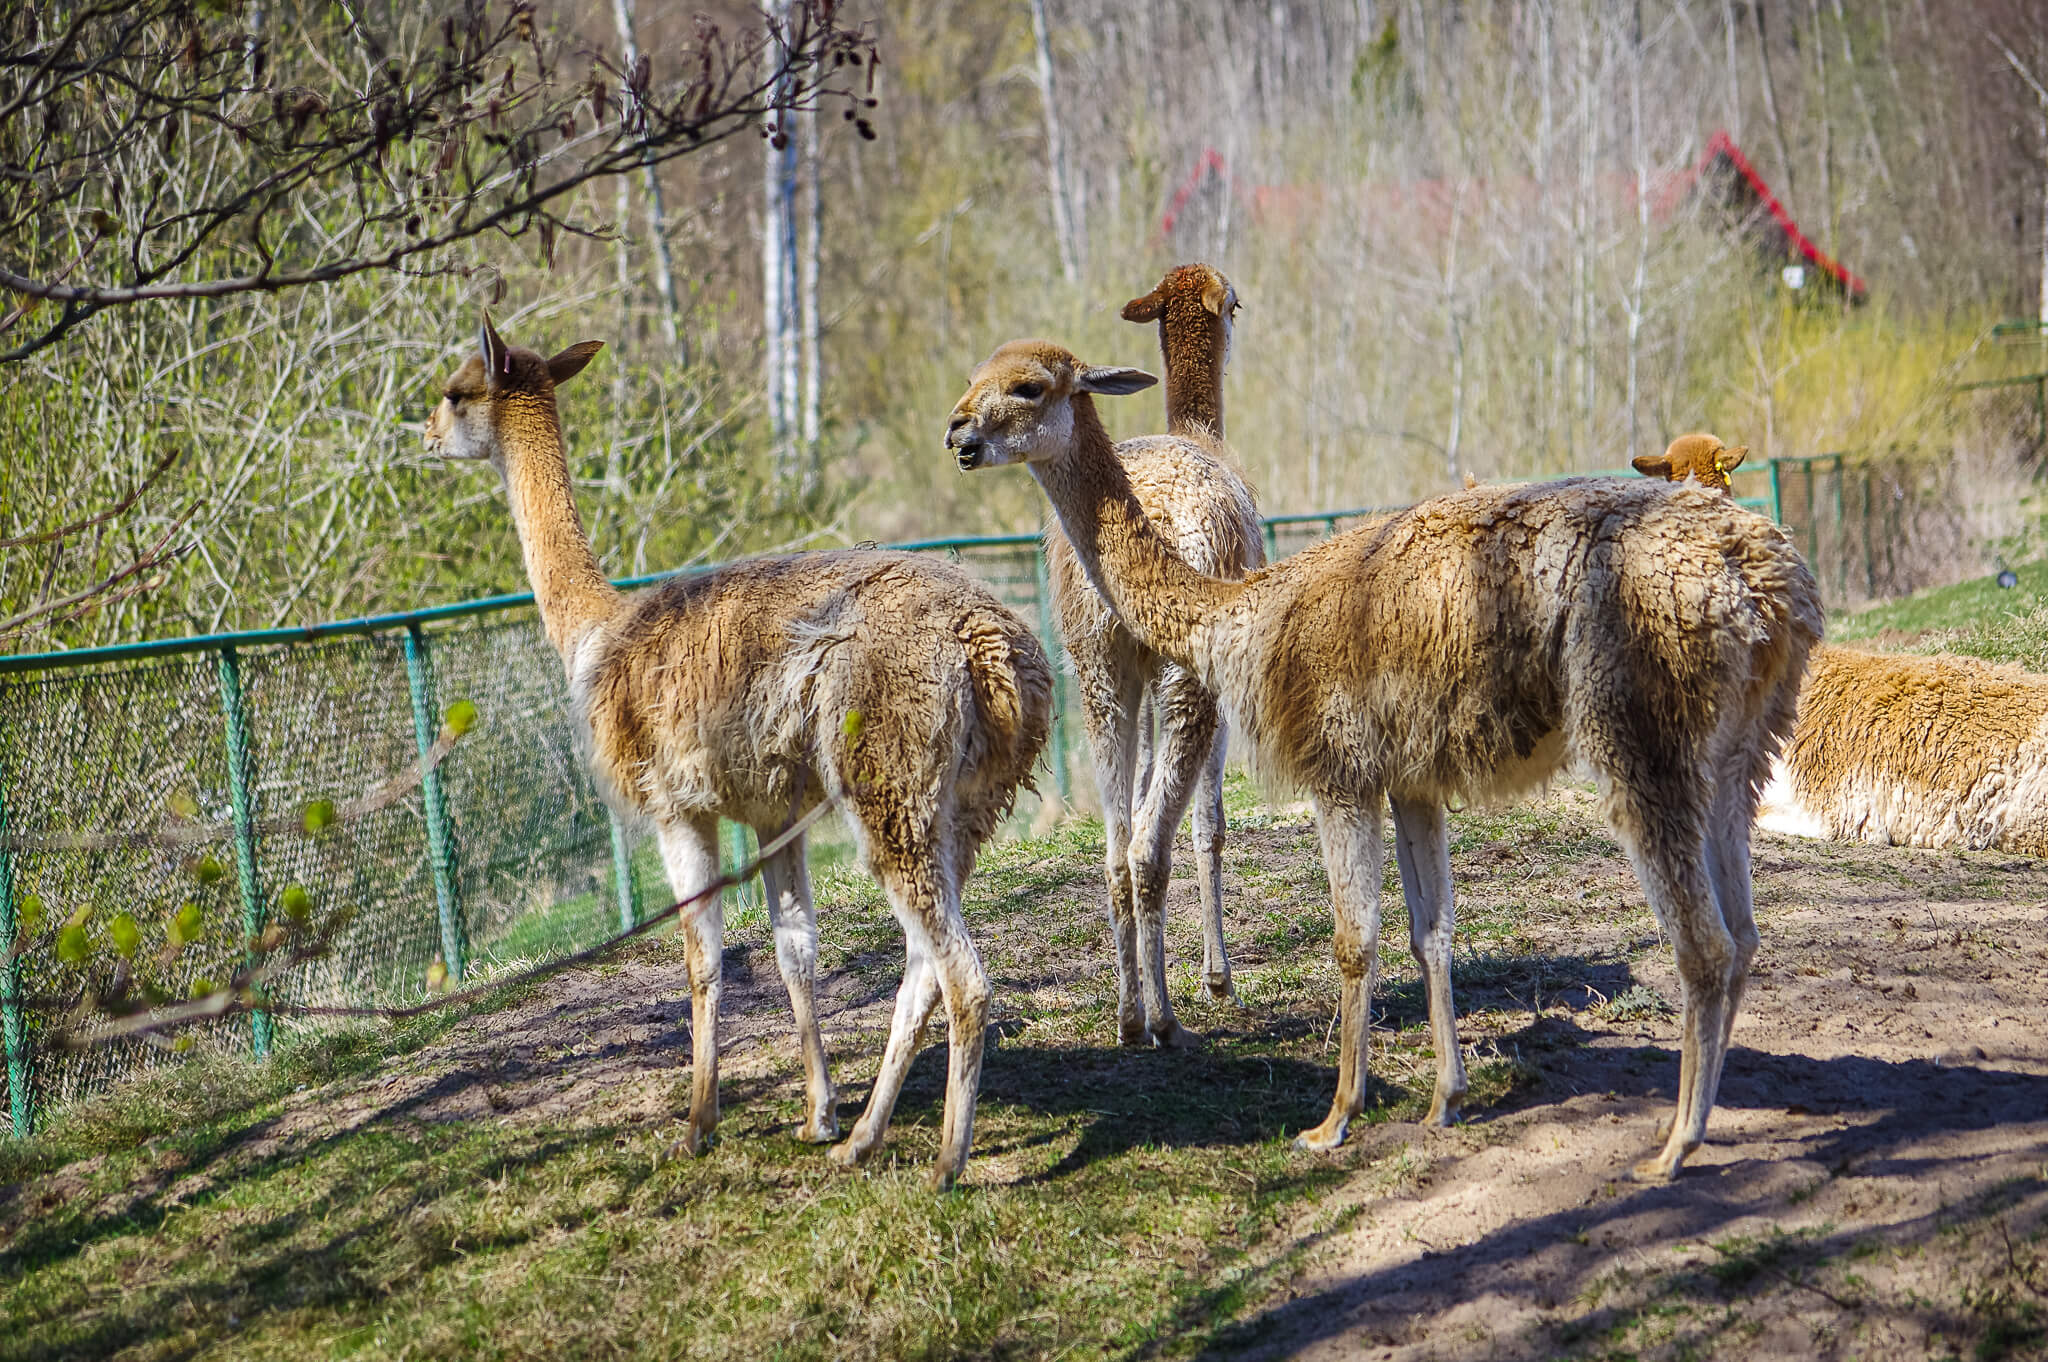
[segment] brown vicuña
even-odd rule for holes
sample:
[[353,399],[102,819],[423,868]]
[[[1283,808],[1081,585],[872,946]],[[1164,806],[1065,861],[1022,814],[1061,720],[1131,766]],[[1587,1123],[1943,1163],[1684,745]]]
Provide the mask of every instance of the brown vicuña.
[[1094,395],[1132,393],[1156,381],[1138,370],[1085,364],[1053,342],[1018,340],[1000,348],[976,370],[950,419],[947,441],[962,469],[1027,462],[1092,579],[1137,638],[1190,670],[1217,694],[1268,781],[1313,794],[1335,909],[1342,1031],[1337,1092],[1327,1120],[1298,1137],[1310,1149],[1335,1147],[1363,1108],[1370,999],[1376,971],[1383,858],[1381,799],[1391,798],[1413,950],[1425,980],[1438,1071],[1429,1121],[1451,1122],[1466,1088],[1451,995],[1452,906],[1445,801],[1505,796],[1540,783],[1574,755],[1594,771],[1603,813],[1674,944],[1684,993],[1678,1104],[1668,1141],[1636,1174],[1668,1179],[1702,1140],[1757,938],[1751,903],[1749,844],[1757,792],[1779,740],[1791,727],[1799,675],[1823,622],[1816,584],[1784,534],[1767,520],[1699,489],[1624,480],[1467,489],[1340,536],[1233,583],[1195,572],[1149,522],[1095,410]]
[[[1121,1043],[1181,1046],[1196,1040],[1174,1017],[1165,977],[1164,912],[1174,839],[1191,797],[1204,949],[1203,978],[1212,995],[1233,996],[1222,921],[1223,771],[1227,741],[1215,698],[1188,672],[1132,637],[1089,581],[1056,522],[1046,533],[1050,580],[1062,634],[1073,662],[1103,807],[1106,879],[1118,970],[1119,1027]],[[1258,510],[1249,490],[1220,445],[1223,375],[1238,298],[1228,280],[1206,264],[1171,269],[1152,292],[1125,305],[1122,316],[1133,322],[1157,321],[1167,367],[1168,436],[1127,441],[1115,448],[1140,503],[1185,560],[1211,575],[1235,578],[1263,563]]]
[[[841,804],[861,858],[881,884],[907,940],[907,963],[884,1056],[866,1111],[831,1156],[843,1167],[859,1163],[879,1146],[926,1022],[943,996],[951,1052],[934,1185],[950,1186],[968,1159],[990,993],[988,979],[959,911],[961,882],[1028,775],[1048,733],[1052,674],[1042,648],[1024,623],[958,570],[938,559],[894,552],[850,551],[751,559],[624,597],[603,576],[574,504],[554,394],[601,347],[586,341],[548,359],[505,343],[485,318],[478,352],[456,370],[426,428],[428,445],[451,457],[490,460],[501,472],[544,629],[567,667],[573,719],[583,760],[613,807],[654,823],[671,888],[679,898],[698,892],[718,875],[717,820],[722,816],[754,827],[765,842],[825,798]],[[800,1138],[820,1143],[838,1135],[835,1097],[813,1003],[818,931],[801,838],[762,868],[778,962],[794,1009],[807,1091]],[[692,996],[693,1096],[682,1146],[701,1153],[718,1120],[717,1043],[724,917],[715,895],[682,919]]]
[[[1887,655],[1823,645],[1813,652],[1802,691],[1796,725],[1764,791],[1759,826],[1799,835],[1891,845],[1993,849],[2048,856],[2048,677],[1970,657]],[[1664,456],[1640,456],[1634,466],[1650,475],[1730,489],[1725,473],[1740,461],[1712,435],[1692,434],[1673,441]]]

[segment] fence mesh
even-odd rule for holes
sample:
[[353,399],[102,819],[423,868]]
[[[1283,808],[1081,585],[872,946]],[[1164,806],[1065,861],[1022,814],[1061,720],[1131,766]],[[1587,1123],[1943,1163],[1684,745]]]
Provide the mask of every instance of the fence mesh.
[[[11,968],[0,964],[0,1011],[9,1045],[7,1094],[16,1125],[165,1060],[161,1047],[130,1041],[71,1052],[47,1045],[49,1014],[9,999],[46,997],[77,976],[62,960],[67,933],[107,970],[124,914],[136,931],[129,969],[172,998],[234,973],[252,933],[300,894],[319,912],[353,910],[328,955],[289,974],[276,995],[291,1004],[393,1004],[418,1000],[437,955],[458,972],[561,955],[590,946],[669,897],[648,835],[615,825],[575,758],[562,668],[528,604],[443,620],[463,606],[306,641],[216,640],[162,660],[86,663],[57,656],[0,670],[0,940],[22,943]],[[1835,465],[1772,478],[1785,502],[1780,509],[1835,598],[1882,591],[1898,580],[1896,543],[1939,506],[1938,489],[1897,490],[1878,468]],[[1010,539],[918,546],[947,554],[1032,624],[1060,660],[1042,554],[1035,541]],[[1047,761],[1052,790],[1068,795],[1070,767],[1086,769],[1071,684],[1062,674]],[[1269,557],[1280,558],[1379,511],[1349,510],[1273,519],[1265,527]],[[471,703],[478,720],[423,780],[421,729],[431,743],[451,705]],[[247,1016],[196,1031],[199,1048],[244,1050],[260,1043]],[[236,726],[246,735],[244,821],[238,823],[231,747]],[[438,782],[446,818],[438,849],[430,783]],[[743,835],[724,839],[728,866],[750,854]],[[236,853],[244,831],[253,874],[245,887]],[[334,810],[331,826],[307,815],[317,805]]]

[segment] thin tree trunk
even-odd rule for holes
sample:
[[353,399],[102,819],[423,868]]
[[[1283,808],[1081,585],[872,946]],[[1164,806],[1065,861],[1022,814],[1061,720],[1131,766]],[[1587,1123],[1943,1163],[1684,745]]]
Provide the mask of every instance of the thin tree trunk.
[[801,432],[804,449],[804,494],[813,493],[820,477],[821,319],[819,298],[822,239],[822,215],[819,116],[816,110],[801,115],[806,203],[806,225],[801,266],[801,361],[803,372],[803,394]]
[[1647,261],[1650,243],[1649,170],[1643,130],[1642,87],[1644,56],[1640,21],[1635,29],[1630,62],[1630,114],[1632,153],[1634,165],[1638,238],[1635,268],[1628,299],[1626,337],[1626,398],[1628,425],[1628,456],[1631,461],[1642,451],[1639,412],[1639,387],[1640,335],[1643,323],[1647,285]]
[[[688,364],[687,347],[681,336],[679,301],[675,283],[672,253],[667,237],[662,193],[656,168],[650,161],[642,169],[648,207],[656,290],[662,305],[661,323],[664,342],[679,364]],[[613,0],[613,10],[627,72],[636,70],[640,57],[634,30],[633,0]],[[627,230],[629,202],[624,176],[620,177],[620,231]],[[625,258],[622,253],[622,283],[624,282]],[[622,118],[632,111],[622,108]]]
[[1783,133],[1775,92],[1775,83],[1770,61],[1764,14],[1764,0],[1754,0],[1752,11],[1760,56],[1761,84],[1770,133],[1780,161],[1784,192],[1781,199],[1789,205],[1796,200],[1793,163]]
[[[794,444],[798,417],[795,187],[797,143],[790,113],[778,115],[771,134],[764,142],[763,281],[765,382],[778,481],[786,485],[801,478]],[[779,31],[787,32],[790,0],[770,0],[770,21]],[[763,59],[773,63],[778,55],[772,47]]]
[[1831,256],[1839,253],[1836,229],[1836,205],[1832,188],[1833,136],[1829,105],[1828,70],[1821,27],[1820,0],[1811,0],[1811,21],[1813,56],[1816,76],[1815,107],[1817,111],[1820,136],[1819,160],[1823,247]]
[[1579,180],[1574,207],[1575,265],[1574,328],[1577,400],[1574,460],[1585,458],[1592,438],[1595,380],[1593,324],[1595,311],[1594,222],[1593,198],[1597,163],[1597,125],[1595,119],[1595,90],[1599,82],[1593,56],[1593,14],[1582,14],[1578,56],[1580,144]]
[[1858,73],[1853,45],[1841,0],[1833,0],[1835,20],[1841,38],[1843,63],[1848,73],[1851,92],[1864,126],[1869,153],[1887,191],[1893,191],[1893,179],[1887,157],[1875,126],[1874,115]]
[[1446,325],[1452,348],[1452,405],[1445,445],[1447,485],[1455,490],[1460,480],[1459,457],[1465,397],[1465,348],[1458,308],[1456,289],[1459,241],[1462,224],[1462,194],[1455,186],[1451,191],[1451,216],[1443,277],[1443,298],[1446,311]]
[[1725,19],[1725,72],[1728,88],[1728,108],[1726,123],[1730,136],[1739,143],[1742,135],[1742,101],[1738,54],[1738,32],[1739,22],[1736,10],[1736,0],[1728,0],[1724,7]]
[[1079,283],[1081,263],[1072,204],[1069,198],[1065,148],[1056,90],[1045,0],[1030,0],[1036,50],[1037,78],[1045,121],[1049,187],[1054,230],[1063,276],[1069,284]]

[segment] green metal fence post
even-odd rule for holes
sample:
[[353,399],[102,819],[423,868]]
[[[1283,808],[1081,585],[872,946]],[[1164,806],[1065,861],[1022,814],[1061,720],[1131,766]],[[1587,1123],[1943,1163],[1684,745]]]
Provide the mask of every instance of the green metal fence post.
[[1049,755],[1056,791],[1063,805],[1071,805],[1065,722],[1067,703],[1067,687],[1060,637],[1053,613],[1047,558],[1042,539],[1034,549],[1035,583],[1040,626],[1039,633],[1052,668],[1054,683],[1054,718],[1050,741],[1053,750]]
[[18,915],[14,893],[12,855],[8,842],[4,768],[0,768],[0,949],[6,952],[0,959],[0,1034],[4,1040],[12,1131],[17,1138],[25,1138],[33,1133],[34,1119],[30,1041],[25,1013],[20,1001],[22,994],[21,961],[15,953],[18,924]]
[[1770,514],[1773,521],[1783,526],[1784,520],[1782,503],[1781,460],[1774,458],[1769,461]]
[[[234,819],[234,834],[237,874],[242,902],[244,939],[252,943],[262,930],[265,913],[256,857],[251,761],[237,655],[233,647],[222,647],[216,656],[223,714],[229,790]],[[251,1012],[253,1052],[260,1057],[270,1053],[273,1029],[271,1014],[259,1008]],[[247,957],[249,965],[254,963],[253,950]]]
[[[752,856],[752,842],[747,827],[734,821],[720,819],[720,832],[722,873],[733,873],[747,865]],[[729,904],[735,908],[751,906],[753,899],[751,884],[743,883],[732,886],[727,892]]]
[[1263,526],[1267,560],[1270,564],[1278,559],[1277,532],[1276,525],[1268,519]]
[[629,842],[625,827],[618,815],[608,810],[613,876],[620,932],[628,931],[638,925],[637,888],[632,866]]
[[431,871],[436,895],[443,962],[451,981],[459,982],[465,977],[468,946],[457,878],[454,843],[438,769],[428,759],[438,733],[436,701],[427,642],[417,621],[407,627],[404,649],[417,748],[421,765],[421,791]]
[[1834,526],[1834,551],[1840,593],[1847,596],[1850,565],[1846,550],[1847,540],[1845,516],[1845,496],[1843,483],[1846,477],[1846,456],[1839,453],[1836,457],[1833,492]]
[[1805,497],[1804,507],[1807,523],[1808,559],[1810,568],[1814,568],[1816,579],[1821,575],[1815,564],[1818,557],[1818,518],[1816,512],[1814,492],[1814,460],[1809,458],[1802,461]]

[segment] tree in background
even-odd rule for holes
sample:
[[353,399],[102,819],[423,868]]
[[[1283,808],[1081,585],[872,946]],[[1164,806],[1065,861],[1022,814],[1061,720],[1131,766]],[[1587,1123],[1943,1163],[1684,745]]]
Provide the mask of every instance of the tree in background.
[[[8,8],[0,21],[0,330],[10,434],[44,453],[0,497],[7,557],[0,569],[0,638],[61,625],[165,585],[178,559],[200,559],[230,597],[220,561],[233,509],[269,480],[248,464],[308,436],[338,383],[352,405],[377,375],[332,367],[351,335],[372,342],[357,359],[389,359],[391,345],[469,330],[447,314],[462,285],[499,302],[528,242],[551,271],[569,241],[595,242],[629,230],[624,214],[607,221],[601,185],[658,169],[769,121],[831,106],[867,130],[875,52],[868,35],[830,0],[783,0],[770,21],[746,9],[669,37],[659,54],[635,49],[629,8],[618,5],[616,43],[581,38],[570,14],[470,0],[439,16],[407,4],[77,3]],[[283,494],[301,506],[327,502],[297,546],[316,573],[270,584],[294,606],[334,564],[325,547],[337,524],[368,509],[333,467]],[[661,291],[671,356],[681,361],[673,283]],[[398,411],[386,366],[374,424],[394,423]],[[182,447],[204,449],[201,468],[166,477]],[[318,350],[279,370],[269,362],[297,341]],[[237,392],[249,371],[268,371],[271,391]],[[135,325],[92,326],[105,313],[137,312]],[[240,463],[225,454],[239,434],[247,443]],[[319,290],[310,318],[296,295]]]

